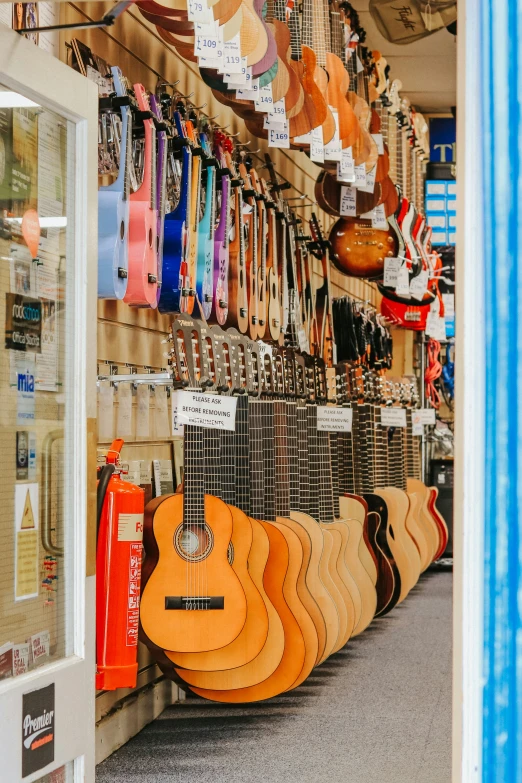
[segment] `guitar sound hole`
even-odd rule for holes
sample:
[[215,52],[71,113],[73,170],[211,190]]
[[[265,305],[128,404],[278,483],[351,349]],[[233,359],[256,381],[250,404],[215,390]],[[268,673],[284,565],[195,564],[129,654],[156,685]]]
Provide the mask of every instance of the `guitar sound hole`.
[[149,229],[149,237],[148,241],[149,243],[149,247],[152,248],[153,246],[153,238],[152,229]]
[[121,221],[120,228],[120,237],[121,241],[123,241],[125,237],[125,225],[124,221]]
[[243,288],[244,283],[243,278],[243,271],[241,268],[239,276],[239,283],[241,288]]
[[199,562],[207,558],[213,549],[214,539],[212,532],[207,525],[189,525],[185,526],[181,523],[174,534],[174,544],[176,551],[181,558],[193,563]]
[[392,526],[390,524],[389,526],[389,531],[391,536],[394,541],[395,539],[395,538]]
[[276,287],[274,282],[272,285],[272,298],[275,299],[276,297]]

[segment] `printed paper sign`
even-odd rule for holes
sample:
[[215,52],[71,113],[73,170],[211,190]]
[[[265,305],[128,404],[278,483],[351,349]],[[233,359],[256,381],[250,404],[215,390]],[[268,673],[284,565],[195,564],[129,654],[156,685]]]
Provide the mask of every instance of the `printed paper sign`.
[[15,601],[37,597],[38,593],[39,579],[38,561],[39,545],[39,487],[37,483],[15,484]]
[[405,264],[399,269],[397,276],[396,291],[398,295],[409,298],[410,294],[409,283],[409,273],[407,268]]
[[11,371],[17,391],[17,425],[24,425],[33,423],[35,419],[35,392],[36,354],[32,353],[16,353],[12,353]]
[[274,129],[270,128],[269,133],[268,146],[276,148],[290,148],[289,124],[287,121],[284,126],[281,127],[281,129]]
[[323,129],[321,125],[311,131],[310,160],[314,162],[324,162],[324,146]]
[[341,162],[342,149],[339,131],[339,127],[338,112],[335,110],[331,110],[335,123],[335,130],[333,138],[325,145],[324,154],[324,160]]
[[412,435],[416,437],[422,437],[424,433],[424,428],[422,424],[414,421],[412,424]]
[[351,408],[322,406],[318,406],[317,411],[317,431],[342,432],[350,433],[352,430],[353,410]]
[[420,424],[421,423],[424,425],[432,426],[436,424],[436,413],[435,409],[430,408],[420,409],[413,414],[418,415]]
[[355,181],[355,167],[352,147],[347,147],[342,149],[341,154],[341,159],[338,165],[338,170],[342,177],[346,181]]
[[341,195],[340,212],[341,216],[356,216],[357,213],[356,208],[356,200],[357,198],[355,189],[348,186],[341,186]]
[[118,517],[118,541],[135,542],[141,542],[143,538],[143,529],[144,513],[120,513]]
[[427,289],[429,278],[429,270],[422,270],[419,274],[411,280],[409,289],[412,297],[413,298],[421,302]]
[[30,646],[29,643],[21,643],[13,646],[13,676],[19,676],[26,673],[29,669]]
[[357,165],[359,166],[354,166],[355,178],[355,182],[354,186],[358,189],[365,190],[367,181],[366,169],[364,164]]
[[381,425],[388,427],[399,427],[404,428],[407,426],[406,419],[406,408],[392,407],[390,408],[381,408]]
[[384,262],[384,274],[383,283],[385,287],[396,288],[398,275],[402,262],[400,258],[390,257],[385,257]]
[[31,636],[29,640],[31,663],[32,669],[44,663],[50,656],[50,632],[45,630]]
[[54,760],[55,734],[55,685],[52,683],[46,687],[23,694],[22,724],[21,729],[22,751],[22,777],[26,777],[47,766]]
[[42,302],[16,293],[6,293],[5,340],[5,348],[18,351],[41,352],[42,326]]
[[177,394],[177,424],[200,426],[207,428],[213,428],[234,431],[237,398],[213,395],[208,395],[181,390]]
[[382,204],[375,207],[372,213],[372,228],[379,230],[388,230],[388,223],[385,211],[385,206]]

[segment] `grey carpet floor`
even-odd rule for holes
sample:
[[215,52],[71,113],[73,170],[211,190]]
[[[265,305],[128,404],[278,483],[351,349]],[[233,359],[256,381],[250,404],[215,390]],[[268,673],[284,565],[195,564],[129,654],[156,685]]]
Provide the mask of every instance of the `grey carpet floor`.
[[154,722],[97,768],[97,783],[451,783],[451,573],[426,574],[404,603],[386,617],[375,621],[362,636],[350,641],[345,649],[330,658],[296,691],[260,704],[229,707],[191,699],[169,708]]

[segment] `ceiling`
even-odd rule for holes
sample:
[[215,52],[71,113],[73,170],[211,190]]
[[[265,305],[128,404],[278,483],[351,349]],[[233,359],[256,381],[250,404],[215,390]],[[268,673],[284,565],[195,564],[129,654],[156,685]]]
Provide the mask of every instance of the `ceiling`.
[[351,0],[351,4],[359,14],[361,24],[368,34],[366,43],[369,47],[380,51],[390,66],[390,79],[400,79],[403,85],[401,94],[407,96],[415,107],[424,113],[449,113],[452,106],[456,106],[456,38],[445,29],[412,44],[403,46],[394,45],[381,36],[368,10],[370,0]]

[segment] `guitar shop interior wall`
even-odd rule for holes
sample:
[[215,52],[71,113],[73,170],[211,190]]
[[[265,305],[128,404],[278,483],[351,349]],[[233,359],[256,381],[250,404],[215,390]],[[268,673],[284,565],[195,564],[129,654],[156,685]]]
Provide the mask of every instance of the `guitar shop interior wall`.
[[[175,50],[159,37],[154,26],[149,23],[132,7],[118,21],[113,28],[66,31],[60,34],[60,57],[65,62],[70,63],[70,41],[75,36],[111,64],[118,65],[131,83],[139,82],[154,93],[158,79],[177,84],[177,89],[210,117],[217,117],[217,122],[244,142],[250,141],[249,148],[261,157],[268,149],[266,142],[250,136],[241,119],[215,99],[210,90],[202,81],[196,67],[182,59]],[[100,300],[98,304],[97,338],[98,342],[98,374],[160,372],[167,364],[165,339],[168,334],[171,317],[158,314],[157,310],[132,308],[121,302]],[[184,697],[173,682],[164,680],[145,647],[140,644],[138,685],[136,689],[97,693],[97,763],[104,759],[152,720],[171,702]],[[143,460],[149,466],[153,460],[171,461],[178,479],[182,450],[181,443],[156,426],[154,393],[150,397],[150,435],[144,439],[136,436],[136,397],[132,401],[132,435],[127,437],[122,453],[123,461]],[[307,194],[306,206],[300,208],[298,200],[291,202],[304,218],[309,218],[318,169],[304,153],[272,149],[270,153],[277,173],[291,183],[296,190],[285,192],[287,198]],[[376,287],[364,281],[345,277],[332,268],[332,291],[334,298],[347,294],[378,307],[380,298]],[[61,6],[61,23],[80,23],[101,18],[112,3],[71,3]],[[412,373],[413,334],[404,330],[394,330],[394,376]],[[326,230],[333,221],[332,217],[314,207]],[[105,452],[111,442],[105,435],[98,438],[100,452]],[[321,283],[322,276],[318,267],[315,271],[317,285]],[[116,402],[114,420],[119,419]]]

